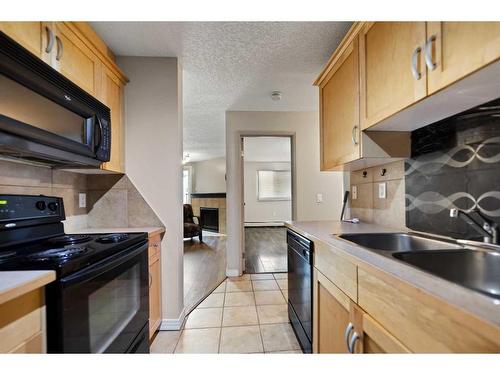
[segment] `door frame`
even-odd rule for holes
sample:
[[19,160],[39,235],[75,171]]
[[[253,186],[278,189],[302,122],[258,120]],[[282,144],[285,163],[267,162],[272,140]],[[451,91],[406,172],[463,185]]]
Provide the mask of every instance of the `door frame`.
[[239,140],[238,153],[241,175],[239,180],[241,201],[240,202],[241,218],[240,216],[241,247],[240,251],[242,271],[245,272],[245,237],[244,233],[245,215],[245,209],[244,205],[245,201],[244,196],[244,151],[243,146],[244,142],[244,138],[259,137],[286,137],[290,138],[290,154],[291,159],[290,163],[291,169],[291,193],[292,197],[291,202],[291,217],[293,221],[296,220],[297,204],[297,199],[296,188],[297,184],[296,161],[296,133],[292,132],[268,131],[270,132],[256,131],[243,131],[238,133]]

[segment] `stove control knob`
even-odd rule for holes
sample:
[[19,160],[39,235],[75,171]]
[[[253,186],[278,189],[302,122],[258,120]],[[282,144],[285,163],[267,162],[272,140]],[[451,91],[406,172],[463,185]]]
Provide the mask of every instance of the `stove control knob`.
[[48,205],[49,210],[56,212],[55,211],[57,210],[58,206],[59,205],[55,202],[50,202]]
[[41,211],[46,209],[46,205],[45,201],[37,201],[36,204],[36,208],[40,210],[41,210]]

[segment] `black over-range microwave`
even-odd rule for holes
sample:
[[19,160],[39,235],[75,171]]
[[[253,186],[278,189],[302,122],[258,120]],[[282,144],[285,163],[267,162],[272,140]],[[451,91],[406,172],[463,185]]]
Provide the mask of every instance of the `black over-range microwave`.
[[66,78],[54,69],[0,31],[0,157],[20,159],[34,163],[40,163],[54,167],[91,168],[99,167],[102,162],[109,161],[110,155],[111,132],[110,109]]

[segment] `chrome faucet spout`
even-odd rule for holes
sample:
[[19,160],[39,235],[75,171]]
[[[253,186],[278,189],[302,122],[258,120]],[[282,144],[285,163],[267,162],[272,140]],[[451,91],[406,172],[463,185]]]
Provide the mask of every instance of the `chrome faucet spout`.
[[480,234],[483,236],[483,242],[488,243],[494,244],[498,244],[498,225],[493,221],[487,218],[476,209],[472,211],[478,217],[482,220],[482,223],[478,222],[473,216],[468,213],[460,209],[452,208],[450,211],[450,217],[457,218],[461,218],[476,230]]

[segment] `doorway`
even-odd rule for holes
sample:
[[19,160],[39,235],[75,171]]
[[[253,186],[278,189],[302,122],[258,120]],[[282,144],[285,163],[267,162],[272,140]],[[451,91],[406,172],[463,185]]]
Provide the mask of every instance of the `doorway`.
[[246,273],[274,273],[287,271],[287,258],[286,229],[283,222],[292,220],[293,204],[293,182],[294,168],[292,154],[292,138],[288,136],[243,136],[242,141],[243,170],[244,222],[244,265]]

